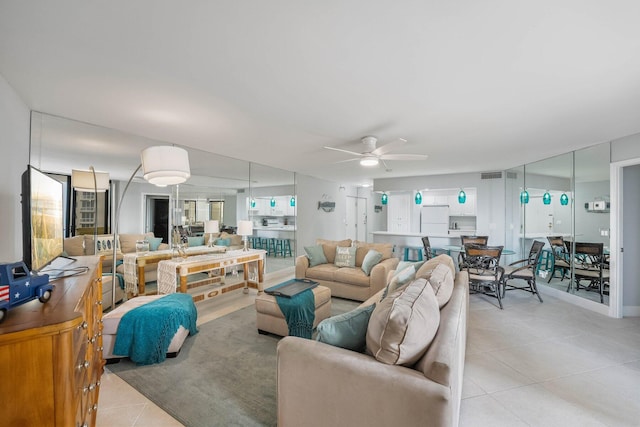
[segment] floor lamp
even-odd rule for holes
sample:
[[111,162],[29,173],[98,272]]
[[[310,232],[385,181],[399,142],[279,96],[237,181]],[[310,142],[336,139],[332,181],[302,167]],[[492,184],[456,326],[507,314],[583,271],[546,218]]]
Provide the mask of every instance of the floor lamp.
[[116,281],[115,268],[117,256],[118,229],[121,206],[129,186],[133,179],[140,169],[142,169],[144,179],[150,183],[160,186],[176,185],[185,182],[190,176],[190,169],[188,155],[187,151],[182,148],[174,146],[153,146],[145,149],[141,152],[141,162],[132,174],[126,184],[121,194],[119,201],[116,206],[114,226],[113,263],[112,292],[112,308],[115,308]]

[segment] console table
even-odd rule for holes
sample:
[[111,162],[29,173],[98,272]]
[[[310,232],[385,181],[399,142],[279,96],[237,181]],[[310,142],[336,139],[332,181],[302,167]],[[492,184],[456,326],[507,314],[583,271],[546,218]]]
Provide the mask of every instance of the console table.
[[[223,286],[210,292],[193,297],[195,301],[211,298],[241,287],[247,292],[249,286],[257,288],[259,295],[263,292],[264,273],[266,250],[260,250],[252,249],[247,251],[239,250],[228,251],[223,254],[216,254],[192,256],[184,259],[161,260],[158,265],[158,293],[172,293],[177,291],[176,283],[179,278],[179,292],[186,293],[188,289],[187,280],[189,275],[217,270],[223,270],[223,275],[226,268],[243,265],[243,283]],[[257,264],[257,278],[249,278],[248,267],[253,263]],[[190,287],[198,287],[198,282],[190,283]],[[210,284],[211,280],[205,280],[204,284]]]
[[35,300],[10,310],[5,321],[0,326],[0,393],[3,403],[0,424],[8,426],[95,426],[101,376],[103,372],[102,323],[101,258],[94,256],[81,256],[69,267],[87,267],[88,271],[81,275],[50,281],[54,287],[50,301],[43,304]]
[[[152,251],[145,253],[130,253],[124,254],[123,262],[124,266],[125,291],[133,293],[137,292],[140,296],[145,294],[145,266],[158,264],[160,261],[172,259],[176,255],[176,250],[170,249],[165,250]],[[183,251],[187,257],[206,254],[221,253],[225,253],[227,246],[199,246],[197,247],[187,248]]]

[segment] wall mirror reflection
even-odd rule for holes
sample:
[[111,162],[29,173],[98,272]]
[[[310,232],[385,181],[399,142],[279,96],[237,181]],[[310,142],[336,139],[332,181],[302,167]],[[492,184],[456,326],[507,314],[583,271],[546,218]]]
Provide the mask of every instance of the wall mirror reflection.
[[[140,163],[140,153],[147,147],[158,145],[172,145],[166,141],[158,141],[115,130],[37,112],[32,112],[30,163],[43,171],[69,177],[73,169],[88,170],[93,167],[95,171],[109,173],[108,191],[97,195],[97,206],[95,193],[76,195],[67,215],[78,214],[77,220],[68,219],[66,238],[82,239],[82,233],[95,234],[90,228],[98,226],[97,234],[106,236],[113,231],[114,211],[123,193],[118,230],[121,250],[130,249],[135,252],[137,239],[130,245],[125,243],[127,235],[145,238],[145,234],[154,233],[151,248],[171,248],[174,229],[181,228],[180,239],[205,238],[205,247],[214,233],[206,233],[207,225],[217,220],[218,238],[227,237],[233,240],[234,246],[228,243],[230,249],[243,248],[243,242],[238,243],[237,227],[238,221],[257,218],[257,213],[250,214],[247,204],[247,195],[251,193],[250,170],[253,170],[256,195],[263,194],[276,197],[287,197],[287,211],[264,217],[276,217],[283,227],[289,227],[291,240],[295,238],[295,214],[291,214],[290,200],[295,197],[293,173],[266,167],[200,150],[188,148],[191,177],[183,184],[166,187],[155,186],[144,180],[140,171],[132,175]],[[279,257],[276,262],[266,262],[267,273],[286,267],[293,268],[293,257]],[[156,272],[145,275],[145,283],[154,282]],[[108,259],[103,264],[105,271],[110,271],[112,263]],[[77,255],[84,255],[85,245],[81,241]],[[92,208],[97,208],[92,217],[82,214]],[[284,206],[284,199],[278,199],[277,206]],[[196,247],[196,239],[191,240],[192,245]],[[125,192],[126,185],[131,177],[131,182]]]
[[[537,283],[600,303],[608,304],[609,284],[608,257],[609,235],[609,173],[610,145],[605,143],[591,147],[529,164],[508,171],[513,180],[507,180],[507,197],[506,210],[509,223],[507,229],[507,240],[517,244],[521,254],[527,253],[535,240],[542,241],[545,245],[537,273]],[[515,239],[515,228],[520,230],[518,242]]]

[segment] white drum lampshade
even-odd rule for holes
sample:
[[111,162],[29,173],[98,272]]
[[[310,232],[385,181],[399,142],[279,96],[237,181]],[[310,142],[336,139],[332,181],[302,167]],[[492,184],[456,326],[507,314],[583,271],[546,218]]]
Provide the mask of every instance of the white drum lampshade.
[[205,222],[204,226],[204,230],[205,234],[219,233],[219,222],[216,220],[210,220]]
[[238,221],[237,234],[243,236],[243,242],[244,244],[243,251],[247,251],[248,249],[247,241],[249,236],[253,234],[253,221],[242,220]]
[[179,147],[171,146],[151,146],[141,152],[142,166],[144,179],[153,184],[160,185],[173,185],[185,182],[190,176],[190,169],[188,155],[187,151]]
[[75,190],[83,192],[104,192],[109,189],[109,173],[103,172],[95,172],[95,182],[94,179],[94,171],[90,170],[87,171],[83,170],[72,170],[71,181],[71,185]]

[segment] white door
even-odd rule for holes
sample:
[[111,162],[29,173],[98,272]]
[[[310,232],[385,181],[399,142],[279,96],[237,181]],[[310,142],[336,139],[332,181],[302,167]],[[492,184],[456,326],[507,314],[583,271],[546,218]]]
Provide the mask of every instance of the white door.
[[347,201],[345,225],[346,231],[346,237],[353,240],[366,241],[367,211],[366,213],[367,198],[348,196]]

